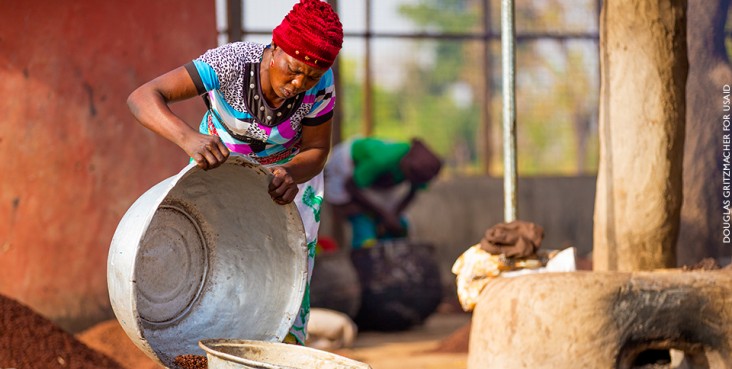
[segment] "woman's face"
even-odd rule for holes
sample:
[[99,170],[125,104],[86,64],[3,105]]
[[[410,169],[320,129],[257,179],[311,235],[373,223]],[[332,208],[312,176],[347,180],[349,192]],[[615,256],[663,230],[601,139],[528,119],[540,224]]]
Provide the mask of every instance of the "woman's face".
[[276,95],[282,98],[287,99],[305,91],[315,86],[326,71],[325,69],[315,68],[308,65],[292,57],[286,53],[280,48],[275,48],[272,54],[273,63],[270,69],[270,81],[273,89]]

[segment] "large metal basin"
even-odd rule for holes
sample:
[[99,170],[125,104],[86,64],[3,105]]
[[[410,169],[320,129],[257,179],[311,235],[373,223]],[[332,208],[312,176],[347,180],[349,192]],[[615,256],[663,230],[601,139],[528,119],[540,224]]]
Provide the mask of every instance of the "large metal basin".
[[200,346],[207,352],[208,369],[372,369],[369,365],[328,352],[305,347],[281,343],[265,342],[242,340],[205,340],[200,342]]
[[244,156],[232,155],[223,166],[205,172],[191,163],[179,173],[161,182],[142,195],[129,209],[120,222],[112,240],[108,260],[108,288],[114,313],[129,337],[144,352],[168,368],[177,355],[205,353],[198,347],[199,340],[210,338],[236,338],[267,341],[280,341],[284,338],[298,311],[305,288],[307,275],[307,249],[304,231],[296,206],[292,204],[283,206],[274,204],[266,190],[272,173]]

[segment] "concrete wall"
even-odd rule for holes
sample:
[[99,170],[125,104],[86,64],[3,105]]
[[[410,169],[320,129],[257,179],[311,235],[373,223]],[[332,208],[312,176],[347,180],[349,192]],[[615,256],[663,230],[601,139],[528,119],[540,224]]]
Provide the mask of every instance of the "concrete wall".
[[[480,241],[486,229],[503,221],[503,179],[497,178],[474,177],[445,179],[435,182],[425,191],[421,192],[407,211],[411,226],[411,235],[414,239],[434,243],[443,276],[443,282],[448,286],[454,283],[454,276],[450,271],[453,263],[466,249]],[[595,187],[596,178],[592,176],[576,177],[539,177],[519,179],[519,219],[536,223],[544,227],[545,237],[541,245],[542,249],[560,249],[572,246],[576,247],[580,256],[585,256],[592,251],[592,230]],[[327,212],[323,219],[322,235],[332,236],[337,235],[332,214]]]
[[[111,316],[106,285],[106,258],[111,237],[121,216],[137,197],[154,184],[178,171],[188,160],[181,150],[144,129],[134,121],[125,104],[126,95],[143,82],[187,62],[216,44],[214,3],[210,1],[144,0],[112,1],[77,0],[73,1],[30,0],[5,2],[0,13],[0,107],[3,117],[0,124],[0,293],[18,299],[72,331]],[[204,109],[200,100],[178,104],[174,109],[192,124],[197,124]]]

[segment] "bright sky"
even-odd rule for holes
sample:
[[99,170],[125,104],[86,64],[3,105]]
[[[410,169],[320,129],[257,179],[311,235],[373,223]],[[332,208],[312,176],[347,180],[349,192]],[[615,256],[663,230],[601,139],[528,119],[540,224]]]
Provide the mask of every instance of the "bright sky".
[[[278,25],[282,19],[290,10],[297,0],[271,0],[267,1],[255,0],[243,0],[244,4],[243,11],[243,20],[245,28],[249,29],[269,31]],[[398,14],[398,9],[401,4],[417,3],[419,0],[393,0],[385,1],[372,1],[372,28],[384,32],[405,32],[413,29],[412,25]],[[365,28],[365,1],[347,0],[340,0],[339,5],[339,15],[343,24],[345,32],[363,32]],[[220,32],[226,28],[226,0],[216,0],[217,24]],[[344,51],[359,53],[362,46],[349,44],[347,39],[344,45]],[[267,40],[257,40],[265,43]]]
[[[394,39],[377,39],[372,42],[372,59],[375,82],[384,87],[399,85],[403,77],[395,66],[402,65],[410,59],[420,64],[428,64],[432,62],[433,57],[428,48],[415,49],[415,41]],[[280,23],[282,19],[299,0],[243,0],[243,23],[245,29],[269,32]],[[372,0],[372,30],[380,32],[401,33],[416,31],[414,25],[407,19],[401,16],[398,10],[401,5],[419,3],[419,0]],[[357,33],[365,31],[365,0],[339,0],[339,14],[346,33],[353,32]],[[596,29],[596,19],[587,16],[589,0],[583,0],[583,6],[574,7],[570,6],[565,7],[565,16],[569,29]],[[366,45],[360,38],[346,37],[341,56],[358,62],[357,74],[363,73],[362,63]],[[557,49],[553,43],[546,43],[539,49],[548,61],[555,60],[561,64],[566,62],[562,57],[564,53]],[[226,29],[226,0],[216,0],[217,18],[217,26],[220,33]],[[247,40],[265,43],[271,42],[271,36],[247,36]],[[535,5],[540,11],[545,1],[535,0]],[[225,34],[219,37],[219,44],[227,42]]]
[[[378,83],[384,86],[394,86],[400,83],[402,77],[392,66],[403,63],[405,57],[414,57],[429,58],[429,55],[417,55],[405,49],[405,43],[397,40],[380,40],[372,43],[373,69],[381,72],[375,77]],[[282,19],[299,0],[243,0],[243,24],[246,29],[269,32],[280,23]],[[377,0],[372,2],[372,30],[377,30],[381,32],[406,32],[414,30],[413,25],[398,13],[398,9],[401,4],[416,3],[420,0]],[[349,0],[340,0],[339,5],[339,14],[346,33],[365,31],[365,1]],[[343,49],[341,55],[360,62],[365,51],[365,43],[359,39],[347,37],[344,41]],[[217,22],[217,27],[220,33],[226,29],[226,0],[216,0]],[[246,39],[258,42],[267,43],[271,41],[271,36],[250,36]],[[226,35],[219,35],[219,45],[227,42]]]

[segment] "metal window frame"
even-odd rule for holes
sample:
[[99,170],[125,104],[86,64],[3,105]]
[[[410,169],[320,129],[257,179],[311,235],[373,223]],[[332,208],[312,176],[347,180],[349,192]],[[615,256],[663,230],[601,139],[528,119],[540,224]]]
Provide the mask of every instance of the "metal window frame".
[[[483,13],[483,32],[449,33],[438,33],[416,32],[412,33],[374,32],[372,28],[372,0],[363,0],[365,5],[365,32],[345,32],[343,36],[362,39],[366,46],[364,57],[364,119],[362,131],[365,136],[372,135],[374,130],[373,103],[372,95],[373,89],[372,61],[371,42],[376,39],[395,39],[454,40],[458,41],[477,40],[483,44],[483,70],[484,82],[483,107],[480,122],[483,141],[482,156],[484,166],[483,170],[486,175],[490,174],[493,149],[491,145],[493,135],[490,119],[492,113],[490,105],[492,98],[491,79],[492,73],[491,56],[491,43],[501,41],[501,33],[491,32],[491,0],[480,0]],[[244,2],[249,0],[217,0],[226,2],[228,24],[220,27],[219,34],[227,34],[229,42],[243,39],[247,35],[271,35],[271,29],[248,29],[241,16]],[[596,42],[599,49],[599,34],[595,32],[526,32],[516,33],[512,26],[512,47],[523,42],[548,39],[557,41],[580,40],[590,40]],[[341,119],[342,115],[342,104],[338,104],[335,111],[333,137],[334,143],[340,142],[342,137]],[[515,142],[514,145],[514,157],[507,161],[506,145],[512,140],[504,135],[504,165],[515,166]],[[515,141],[515,113],[504,114],[510,123],[504,122],[504,133],[513,124],[514,137]],[[339,63],[337,59],[333,67],[336,78],[336,89],[340,90]],[[515,218],[516,213],[506,209],[506,219]],[[327,0],[338,11],[339,0]],[[602,0],[596,0],[598,16],[601,8]],[[514,194],[516,190],[514,171],[513,184],[509,184]],[[513,3],[513,0],[494,0],[503,4]],[[515,195],[513,201],[506,198],[507,205],[511,201],[516,208]],[[515,104],[507,103],[515,110]],[[508,108],[504,100],[504,110]],[[504,98],[508,92],[503,90]],[[507,50],[503,50],[504,57]]]

